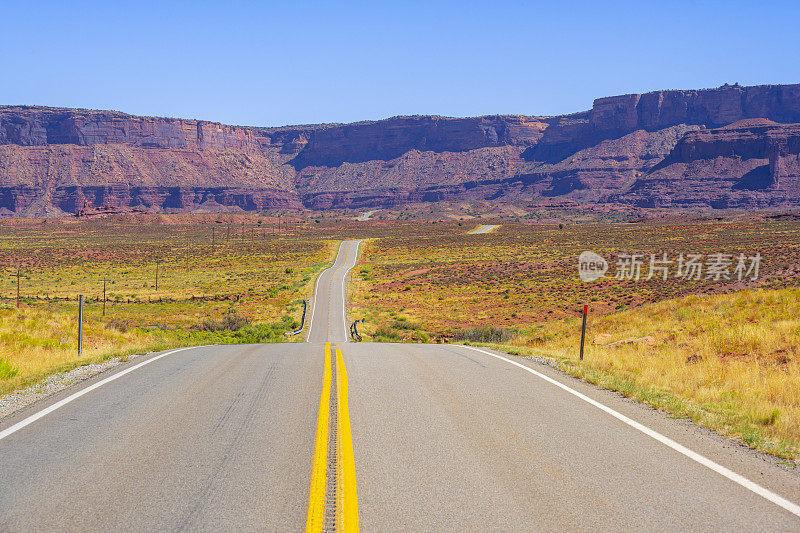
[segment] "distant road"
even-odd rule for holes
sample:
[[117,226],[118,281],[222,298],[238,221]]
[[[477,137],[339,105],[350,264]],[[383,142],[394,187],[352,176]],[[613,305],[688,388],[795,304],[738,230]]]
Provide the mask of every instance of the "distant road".
[[312,300],[312,312],[306,335],[307,341],[312,343],[339,342],[347,342],[349,337],[348,330],[348,325],[345,315],[345,282],[350,269],[356,264],[360,241],[345,241],[340,245],[334,265],[321,273],[316,283],[314,296]]
[[370,217],[378,210],[372,210],[361,214],[357,219],[359,221],[366,221],[370,219]]
[[468,232],[470,234],[482,234],[489,233],[499,227],[499,225],[482,225]]
[[[348,270],[356,261],[358,242],[342,243],[334,266],[322,273],[316,287],[306,343],[191,348],[167,354],[62,405],[57,403],[116,373],[103,374],[0,422],[0,531],[59,530],[303,530],[308,523],[331,525],[332,511],[367,531],[556,531],[560,530],[737,531],[800,531],[800,476],[725,439],[569,377],[543,364],[465,346],[347,343],[343,293]],[[15,425],[53,406],[57,408],[15,431]],[[342,483],[327,483],[341,474]]]

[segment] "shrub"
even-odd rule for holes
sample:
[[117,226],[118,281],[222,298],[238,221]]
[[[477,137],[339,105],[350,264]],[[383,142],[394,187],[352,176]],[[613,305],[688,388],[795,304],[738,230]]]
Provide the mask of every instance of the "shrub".
[[121,333],[126,333],[133,325],[127,320],[115,319],[111,319],[106,323],[106,327],[113,329]]
[[[265,324],[252,324],[246,319],[229,313],[224,319],[217,321],[205,321],[202,325],[192,328],[197,332],[192,334],[192,338],[221,344],[253,344],[284,341],[284,333],[295,329],[298,325],[297,321],[288,315],[284,315],[280,322]],[[217,329],[210,329],[212,325]],[[208,323],[209,327],[205,327]]]
[[402,340],[402,336],[398,331],[390,329],[384,328],[379,328],[372,335],[373,339],[377,342],[394,342]]
[[203,331],[237,331],[243,329],[251,324],[248,318],[238,316],[236,313],[228,313],[221,319],[206,319],[200,324],[192,327],[192,329]]
[[9,379],[13,377],[18,373],[19,369],[14,366],[11,362],[3,358],[0,358],[0,380],[5,380]]
[[510,340],[514,335],[514,331],[506,328],[497,328],[490,326],[477,326],[479,327],[467,328],[454,332],[453,337],[454,341],[488,342],[501,343]]
[[404,317],[398,317],[390,326],[391,328],[397,330],[417,330],[421,328],[418,324],[414,324],[410,322]]

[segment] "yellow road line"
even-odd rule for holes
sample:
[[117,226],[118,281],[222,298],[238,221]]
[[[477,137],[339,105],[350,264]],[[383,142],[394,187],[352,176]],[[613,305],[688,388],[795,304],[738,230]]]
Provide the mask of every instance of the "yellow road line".
[[337,491],[337,531],[357,532],[359,528],[356,476],[350,420],[349,415],[347,374],[341,350],[337,348],[336,353],[337,394],[337,409],[338,429],[337,433],[338,445]]
[[330,398],[332,380],[331,371],[331,347],[329,341],[325,346],[325,350],[322,393],[320,399],[318,421],[316,431],[315,451],[309,490],[309,502],[306,526],[306,532],[321,532],[324,525],[324,514],[325,504],[327,457],[329,434]]
[[327,323],[328,335],[328,339],[330,339],[331,333],[331,327],[332,297],[333,279],[344,266],[346,266],[349,255],[350,247],[350,243],[348,240],[347,244],[346,253],[343,264],[336,268],[336,269],[331,275],[329,286],[328,303],[328,318]]
[[[338,531],[358,531],[359,527],[355,467],[349,412],[347,375],[341,350],[336,348],[336,439],[335,443],[336,455],[336,480],[336,502],[326,502],[327,486],[328,482],[327,475],[330,428],[330,408],[332,381],[331,364],[331,341],[325,343],[325,354],[322,389],[316,433],[315,449],[309,489],[309,500],[306,527],[307,532],[323,532],[326,523],[325,512],[327,503],[335,504],[335,523]],[[332,272],[328,298],[328,340],[331,336],[332,302],[332,280],[347,263],[351,246],[349,242],[345,251],[344,263]]]

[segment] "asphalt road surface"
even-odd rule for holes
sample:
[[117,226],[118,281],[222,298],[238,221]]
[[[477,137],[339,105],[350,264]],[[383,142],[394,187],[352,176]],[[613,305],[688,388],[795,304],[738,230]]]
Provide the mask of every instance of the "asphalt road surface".
[[469,232],[469,234],[484,234],[489,233],[498,227],[500,226],[498,225],[482,225]]
[[349,271],[355,264],[358,255],[359,241],[345,241],[340,246],[334,265],[320,274],[315,287],[315,294],[312,300],[312,312],[306,336],[308,342],[312,343],[339,342],[347,342],[349,335],[349,325],[345,317],[345,281]]
[[800,531],[800,475],[716,435],[563,375],[544,364],[461,346],[347,343],[343,283],[357,255],[357,243],[343,243],[334,266],[319,276],[306,343],[200,347],[140,358],[0,420],[0,531],[92,530],[97,531],[260,530],[295,531],[305,529],[312,513],[314,472],[329,471],[329,478],[352,456],[357,482],[333,498],[329,482],[324,504],[341,515],[353,514],[364,531],[554,531],[558,530],[737,531]]

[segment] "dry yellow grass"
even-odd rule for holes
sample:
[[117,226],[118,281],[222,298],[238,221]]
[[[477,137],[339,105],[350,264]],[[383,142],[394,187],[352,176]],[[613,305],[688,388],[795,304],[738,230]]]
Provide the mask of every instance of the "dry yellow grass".
[[155,333],[149,333],[137,329],[121,330],[98,320],[85,320],[84,325],[83,355],[78,358],[77,343],[77,320],[73,313],[56,312],[28,307],[16,308],[0,307],[0,360],[5,370],[0,377],[0,395],[36,381],[49,374],[70,369],[87,363],[100,361],[115,355],[123,355],[168,347],[177,343],[178,338],[166,339]]
[[[724,434],[737,437],[750,446],[786,457],[796,457],[800,448],[800,289],[758,290],[711,296],[689,296],[595,318],[590,315],[584,361],[578,361],[580,319],[549,322],[523,331],[509,342],[509,349],[521,353],[556,356],[564,370],[682,416],[687,416]],[[609,346],[610,341],[654,337],[654,343],[632,342]]]

